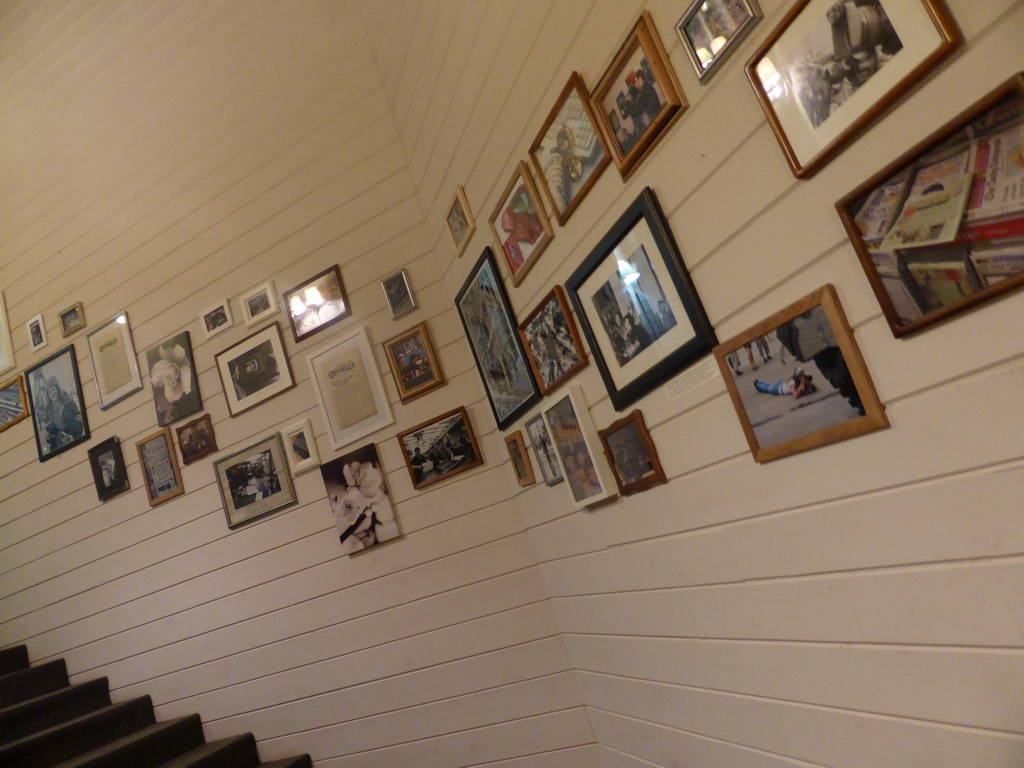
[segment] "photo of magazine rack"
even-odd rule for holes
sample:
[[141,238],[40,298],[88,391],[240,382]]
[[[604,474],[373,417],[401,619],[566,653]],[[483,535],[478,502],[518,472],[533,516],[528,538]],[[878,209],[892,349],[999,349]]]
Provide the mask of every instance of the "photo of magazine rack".
[[1018,73],[835,204],[894,335],[901,338],[1024,285],[1024,73]]

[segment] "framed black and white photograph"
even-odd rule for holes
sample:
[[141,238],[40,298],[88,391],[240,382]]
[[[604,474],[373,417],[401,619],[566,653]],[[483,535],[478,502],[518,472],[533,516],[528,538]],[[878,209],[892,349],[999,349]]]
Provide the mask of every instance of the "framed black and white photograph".
[[483,464],[483,459],[465,407],[459,407],[404,431],[399,432],[397,436],[414,488],[419,490]]
[[46,346],[47,341],[44,318],[42,314],[39,314],[27,321],[25,326],[29,341],[30,350],[34,353]]
[[276,322],[244,338],[230,347],[215,355],[215,362],[222,384],[230,415],[233,417],[293,387],[295,383],[285,352],[279,326]]
[[210,414],[203,415],[176,428],[176,433],[183,464],[187,465],[217,451],[218,447],[212,421]]
[[589,363],[582,341],[563,289],[557,284],[519,326],[519,333],[527,354],[531,369],[542,395],[547,394],[570,379]]
[[273,281],[269,281],[261,285],[255,287],[240,296],[239,300],[242,310],[243,318],[246,326],[252,327],[269,318],[278,312],[278,306]]
[[25,381],[23,375],[18,375],[0,385],[0,433],[19,422],[28,418],[29,410]]
[[202,410],[202,404],[189,331],[183,331],[146,351],[146,360],[151,383],[158,424],[165,426]]
[[436,352],[432,343],[428,327],[424,322],[384,342],[383,346],[401,402],[406,403],[431,391],[445,384],[446,380]]
[[0,375],[15,368],[15,359],[10,327],[7,315],[3,293],[0,291]]
[[78,369],[74,346],[69,345],[27,370],[25,374],[39,460],[45,461],[89,439],[90,433]]
[[456,251],[456,258],[461,258],[476,228],[476,222],[471,210],[463,185],[458,185],[448,208],[445,220],[446,228],[453,241]]
[[382,280],[381,284],[392,319],[396,319],[414,310],[417,306],[406,269],[403,269]]
[[233,325],[233,321],[229,299],[224,299],[200,314],[200,320],[204,335],[204,338],[209,339],[226,330]]
[[215,461],[213,465],[217,484],[221,495],[228,527],[232,529],[295,504],[297,500],[293,482],[289,473],[280,436],[275,433],[257,441],[238,451]]
[[142,382],[127,312],[120,312],[98,326],[86,335],[101,410],[105,410],[142,389]]
[[615,410],[622,410],[710,352],[717,339],[652,189],[645,188],[567,281],[566,288]]
[[633,410],[630,414],[614,422],[606,428],[598,431],[603,446],[606,458],[612,470],[620,495],[627,496],[666,482],[667,478],[642,414],[639,410]]
[[323,464],[320,468],[343,554],[351,554],[369,549],[400,536],[393,504],[387,487],[386,478],[375,445],[370,443]]
[[288,291],[283,295],[295,341],[299,342],[326,329],[350,316],[352,312],[338,266],[333,265]]
[[518,334],[515,318],[490,248],[485,248],[456,297],[456,305],[480,375],[499,429],[504,429],[533,405],[540,397]]
[[614,481],[604,461],[601,446],[580,387],[571,385],[566,393],[556,400],[542,412],[549,431],[562,474],[567,480],[566,485],[575,509],[581,509],[615,496]]
[[756,0],[695,0],[676,24],[676,31],[700,81],[705,84],[717,68],[761,18],[762,14]]
[[541,413],[525,423],[525,428],[534,452],[535,459],[540,469],[544,483],[548,486],[556,485],[564,480],[554,449],[553,443]]
[[60,325],[62,337],[66,338],[85,327],[84,309],[81,301],[57,313]]
[[163,429],[144,438],[136,443],[137,450],[148,499],[151,507],[164,503],[184,494],[184,488],[169,427]]
[[104,502],[130,489],[128,475],[119,438],[115,436],[104,441],[89,449],[88,453],[89,461],[99,501]]
[[321,464],[315,438],[309,418],[282,430],[282,439],[291,472],[294,477],[316,468]]

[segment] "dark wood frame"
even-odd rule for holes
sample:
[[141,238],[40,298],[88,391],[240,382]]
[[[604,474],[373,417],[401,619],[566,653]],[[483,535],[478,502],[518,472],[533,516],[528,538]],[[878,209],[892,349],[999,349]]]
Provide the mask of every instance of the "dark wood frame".
[[[719,344],[713,351],[755,461],[763,463],[887,428],[889,424],[885,412],[833,286],[827,284],[775,313],[743,332]],[[759,443],[738,390],[738,383],[727,362],[727,355],[737,352],[753,340],[814,309],[819,306],[823,308],[866,414],[832,426],[807,433],[763,447]],[[739,380],[745,387],[753,384],[750,379],[744,378]]]
[[[198,379],[198,370],[195,361],[190,332],[186,330],[178,333],[149,348],[145,352],[145,359],[157,418],[158,426],[167,426],[202,410],[203,406],[203,401]],[[169,342],[179,340],[189,366],[192,379],[192,392],[182,396],[191,398],[193,407],[186,413],[177,413],[177,409],[173,407],[169,414],[162,413],[158,404],[158,395],[157,386],[153,381],[153,368],[163,359],[161,352]]]
[[685,26],[701,11],[706,0],[694,0],[690,7],[675,24],[675,29],[684,50],[687,54],[702,85],[707,83],[726,58],[728,58],[763,16],[756,0],[740,0],[749,15],[740,25],[719,51],[713,54],[709,64],[704,66],[693,44],[684,31]]
[[[425,321],[389,339],[382,344],[401,402],[405,403],[415,399],[445,384],[446,380],[430,336],[429,330]],[[423,341],[423,347],[431,368],[435,375],[436,380],[406,389],[402,381],[396,356],[393,351],[393,347],[416,335],[420,335]]]
[[[832,160],[927,76],[963,42],[962,35],[943,0],[914,0],[922,5],[939,38],[938,45],[898,81],[840,131],[832,141],[806,160],[801,161],[768,95],[762,86],[757,71],[758,65],[787,32],[789,28],[811,3],[817,3],[823,14],[832,0],[798,0],[754,54],[745,67],[747,77],[776,137],[794,176],[801,179],[809,178]],[[893,5],[895,0],[885,0]]]
[[[456,250],[455,258],[460,258],[465,251],[477,227],[476,221],[471,209],[463,185],[457,185],[451,201],[445,213],[445,227],[451,238]],[[453,232],[449,224],[448,219],[456,203],[458,202],[465,216],[468,225],[466,233],[461,242],[456,242]]]
[[[607,427],[598,431],[605,455],[617,485],[619,494],[625,496],[640,492],[668,481],[655,446],[640,410],[634,409],[629,415],[617,420]],[[626,482],[616,461],[610,440],[616,433],[630,426],[635,426],[650,460],[652,474],[634,481]]]
[[[99,501],[104,502],[130,489],[129,479],[121,445],[120,439],[114,436],[96,445],[88,450],[88,458]],[[120,484],[105,489],[103,482],[102,468],[99,464],[99,459],[102,454],[108,451],[112,453],[115,465],[122,479]]]
[[[523,435],[521,430],[516,430],[504,438],[510,461],[519,486],[522,487],[527,487],[536,483],[536,477],[527,450]],[[515,445],[519,451],[522,458],[524,470],[524,474],[521,476],[516,466],[515,457],[512,455],[513,445]]]
[[[40,462],[46,461],[83,442],[89,440],[91,436],[75,351],[73,344],[69,344],[40,362],[25,370],[25,385],[32,417],[37,451]],[[34,399],[32,383],[32,375],[64,355],[68,355],[83,424],[83,434],[78,438],[56,449],[44,454],[40,437],[39,409]]]
[[[283,304],[296,343],[308,338],[351,316],[352,311],[338,265],[333,265],[305,280],[283,294]],[[332,276],[336,282],[341,296],[340,300],[343,306],[342,311],[334,317],[318,324],[313,328],[307,331],[299,333],[294,316],[292,315],[290,302],[293,297],[298,297],[301,292],[321,280]]]
[[[421,490],[436,483],[445,481],[457,475],[483,464],[483,457],[465,407],[460,406],[400,432],[396,436],[403,457],[414,489]],[[473,462],[457,467],[451,474],[434,477],[424,481],[418,481],[410,456],[405,446],[404,438],[455,415],[460,415],[466,427],[467,435],[476,458]]]
[[[590,99],[599,125],[606,138],[606,144],[624,181],[628,180],[671,127],[689,106],[652,19],[650,12],[645,10],[629,33],[591,94]],[[602,105],[604,99],[620,79],[621,70],[633,55],[640,47],[646,56],[665,97],[665,104],[634,145],[624,153]]]
[[[537,262],[555,236],[542,199],[533,180],[531,171],[525,161],[520,161],[498,199],[497,203],[489,219],[489,224],[498,250],[504,258],[512,284],[518,286]],[[514,269],[504,248],[495,222],[500,218],[509,198],[517,187],[517,182],[521,179],[527,194],[531,199],[536,210],[543,232],[529,255],[518,268]]]
[[21,414],[1,424],[0,425],[0,432],[3,432],[15,424],[28,418],[30,414],[27,393],[27,387],[23,375],[19,374],[0,384],[0,392],[13,386],[17,387],[22,410]]
[[[229,414],[232,418],[294,387],[295,381],[284,346],[279,324],[276,321],[258,330],[215,355],[215,365],[219,374],[227,403]],[[276,340],[277,344],[281,351],[281,359],[277,361],[279,370],[282,377],[287,376],[287,385],[269,395],[236,410],[234,406],[243,402],[234,398],[233,383],[229,375],[226,380],[221,365],[221,357],[238,357],[247,347],[252,348],[251,340],[273,329],[271,341]]]
[[[381,281],[381,285],[392,319],[396,319],[415,310],[418,306],[410,283],[407,269],[403,268],[385,278]],[[388,290],[388,283],[398,280],[404,289],[408,297],[409,305],[407,308],[396,311],[395,305],[392,302],[392,297]]]
[[[217,444],[211,415],[207,413],[182,425],[175,428],[176,435],[181,453],[182,463],[188,465],[219,450]],[[195,427],[201,424],[205,425],[210,444],[207,448],[191,455],[186,455],[183,439],[183,433],[187,430]]]
[[[222,501],[228,529],[233,529],[268,515],[272,514],[297,503],[297,495],[293,479],[290,473],[288,462],[279,433],[275,432],[258,440],[231,454],[213,462],[216,482]],[[238,464],[238,457],[260,450],[267,443],[272,454],[276,451],[278,475],[282,487],[280,493],[287,493],[287,497],[269,508],[255,511],[232,523],[229,499],[230,492],[225,492],[226,479],[222,474],[221,468],[226,465],[230,467],[232,461]]]
[[[138,441],[136,445],[140,465],[143,475],[143,484],[151,507],[157,506],[185,493],[170,428],[165,426],[164,428]],[[143,453],[143,446],[157,440],[164,440],[175,482],[175,488],[169,492],[157,496],[152,493],[150,485],[150,476],[151,468],[147,465]]]
[[[542,396],[552,392],[586,367],[589,363],[580,334],[563,288],[557,284],[541,301],[538,305],[520,324],[518,328],[519,335],[535,380]],[[552,301],[556,302],[566,319],[567,328],[580,361],[554,381],[549,386],[545,385],[540,369],[531,349],[527,328],[535,319]]]
[[[915,320],[902,324],[895,306],[872,259],[871,252],[858,227],[855,218],[864,200],[876,189],[902,171],[911,167],[932,150],[954,136],[1008,97],[1017,95],[1024,99],[1024,72],[1014,75],[894,160],[852,191],[836,202],[835,206],[892,332],[897,338],[913,334],[951,317],[975,308],[1024,285],[1024,272],[1000,281],[971,294],[957,302],[932,310]],[[1023,231],[1010,236],[1024,235]]]

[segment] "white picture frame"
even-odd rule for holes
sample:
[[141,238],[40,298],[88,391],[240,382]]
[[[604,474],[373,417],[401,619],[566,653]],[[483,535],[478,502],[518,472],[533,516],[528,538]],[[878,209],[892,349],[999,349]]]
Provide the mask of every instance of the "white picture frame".
[[265,283],[257,286],[242,294],[239,299],[245,324],[249,328],[278,313],[279,307],[273,281],[268,281]]
[[211,306],[200,314],[199,318],[205,339],[210,339],[231,327],[234,323],[229,300],[225,299]]
[[47,344],[45,322],[42,314],[40,313],[26,322],[25,326],[29,344],[30,350],[34,353],[44,348]]
[[320,459],[313,430],[308,418],[281,431],[282,440],[290,469],[293,477],[304,473],[320,466]]
[[579,510],[615,497],[617,493],[617,486],[605,459],[603,448],[596,431],[580,387],[575,384],[543,410],[544,420],[552,440],[560,469],[574,509]]
[[86,335],[101,410],[105,410],[143,388],[141,376],[127,312],[123,310],[100,324]]

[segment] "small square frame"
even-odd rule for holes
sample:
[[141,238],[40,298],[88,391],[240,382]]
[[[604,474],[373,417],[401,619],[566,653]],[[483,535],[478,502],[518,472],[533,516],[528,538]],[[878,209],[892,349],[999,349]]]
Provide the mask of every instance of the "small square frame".
[[245,325],[251,327],[274,315],[279,311],[273,280],[252,288],[240,296],[239,300]]
[[518,483],[520,487],[527,487],[536,483],[536,479],[533,467],[528,455],[525,442],[521,430],[516,430],[504,438],[512,467]]
[[566,382],[589,364],[584,346],[563,288],[557,284],[520,324],[518,330],[530,366],[542,396],[545,396]]
[[641,411],[635,408],[630,414],[616,421],[598,433],[620,494],[627,497],[668,481]]
[[84,310],[82,302],[75,302],[77,303],[57,313],[63,339],[67,338],[85,327],[86,323],[84,315]]
[[406,269],[402,269],[380,281],[392,319],[396,319],[415,310],[417,306]]
[[40,313],[26,322],[25,326],[29,341],[30,350],[34,353],[45,347],[47,344],[44,316]]
[[130,489],[129,480],[122,449],[120,439],[114,436],[89,449],[88,457],[99,501],[104,502]]
[[333,265],[284,293],[284,301],[294,339],[297,343],[310,337],[351,316],[352,312],[338,266]]
[[175,428],[176,433],[183,464],[188,465],[217,451],[218,449],[216,438],[211,416],[207,413],[182,425]]
[[[533,180],[529,167],[524,161],[520,161],[501,194],[489,219],[489,223],[498,251],[502,253],[513,285],[518,287],[555,236],[543,204]],[[523,243],[527,246],[528,252],[524,253]],[[499,231],[499,222],[505,239]]]
[[143,475],[143,480],[150,506],[155,507],[185,493],[170,428],[164,428],[144,438],[136,443],[139,460]]

